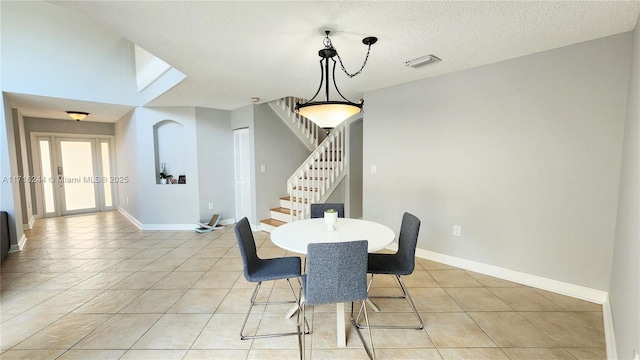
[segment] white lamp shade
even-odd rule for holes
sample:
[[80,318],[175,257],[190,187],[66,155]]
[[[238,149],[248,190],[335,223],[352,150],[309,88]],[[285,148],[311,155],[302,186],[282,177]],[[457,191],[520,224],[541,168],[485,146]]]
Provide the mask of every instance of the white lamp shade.
[[90,114],[85,112],[71,111],[67,111],[66,113],[73,119],[77,121],[83,120],[85,118]]
[[349,117],[361,111],[360,107],[354,105],[344,104],[319,104],[317,105],[312,105],[301,107],[299,109],[299,113],[312,121],[322,128],[334,128]]

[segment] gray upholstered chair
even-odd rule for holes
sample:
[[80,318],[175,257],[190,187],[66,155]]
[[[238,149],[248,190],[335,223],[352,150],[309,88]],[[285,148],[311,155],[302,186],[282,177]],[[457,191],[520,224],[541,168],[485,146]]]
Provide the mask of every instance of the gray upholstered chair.
[[[250,314],[254,306],[272,304],[296,303],[299,308],[299,302],[289,278],[298,278],[301,274],[301,261],[300,257],[282,257],[278,258],[262,259],[258,257],[255,242],[251,228],[246,216],[235,225],[235,231],[236,237],[244,267],[244,276],[247,281],[257,284],[250,300],[251,304],[244,320],[240,333],[241,339],[250,339],[281,336],[292,335],[297,335],[297,332],[247,335],[244,334],[244,329]],[[286,279],[295,301],[259,302],[255,301],[263,281]]]
[[328,209],[335,209],[338,213],[339,218],[345,218],[344,207],[344,203],[315,203],[310,205],[310,218],[320,218],[324,217],[324,211]]
[[[368,240],[331,243],[313,243],[308,245],[307,258],[307,273],[301,277],[302,287],[302,311],[298,313],[298,328],[301,359],[305,357],[305,335],[300,331],[302,324],[301,319],[305,319],[306,305],[314,305],[361,301],[360,311],[364,313],[365,320],[368,325],[368,316],[364,305],[367,298],[367,256]],[[367,344],[357,328],[356,329],[366,351],[370,358],[375,359],[375,352],[370,330],[369,331],[369,339],[371,346],[371,350],[367,349]]]
[[[403,215],[398,242],[398,251],[394,254],[387,254],[373,253],[368,255],[368,271],[371,275],[368,287],[369,289],[376,275],[393,275],[402,292],[402,296],[370,296],[370,298],[393,298],[406,299],[418,320],[418,325],[413,325],[388,326],[382,325],[372,325],[373,328],[380,328],[391,329],[395,328],[408,329],[423,329],[424,325],[420,316],[402,279],[402,276],[412,274],[415,266],[415,252],[417,244],[419,230],[421,222],[417,217],[409,213],[405,212]],[[359,323],[361,312],[356,317],[356,323],[360,329],[365,327]]]

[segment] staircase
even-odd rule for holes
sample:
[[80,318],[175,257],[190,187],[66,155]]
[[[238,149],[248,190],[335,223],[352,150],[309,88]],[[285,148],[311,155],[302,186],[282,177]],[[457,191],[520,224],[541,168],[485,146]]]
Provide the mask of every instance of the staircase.
[[285,223],[301,219],[309,218],[310,212],[310,204],[325,202],[329,197],[335,188],[345,176],[348,170],[347,161],[347,138],[348,121],[345,121],[333,130],[312,152],[309,156],[287,181],[287,191],[289,195],[279,198],[279,207],[270,209],[270,219],[261,220],[261,229],[266,232],[270,232],[277,227]]
[[284,122],[293,132],[310,151],[313,151],[324,138],[324,130],[320,128],[314,123],[307,118],[302,116],[294,111],[296,102],[305,100],[292,97],[286,97],[268,103],[271,108]]

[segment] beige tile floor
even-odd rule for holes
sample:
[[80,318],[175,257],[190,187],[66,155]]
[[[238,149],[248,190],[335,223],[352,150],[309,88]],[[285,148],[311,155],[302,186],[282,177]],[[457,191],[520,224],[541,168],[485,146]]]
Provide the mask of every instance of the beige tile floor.
[[[0,319],[0,356],[3,360],[18,359],[294,359],[298,357],[297,339],[293,336],[269,339],[240,340],[239,331],[254,285],[245,281],[232,225],[224,230],[201,235],[191,231],[140,231],[118,212],[85,215],[37,220],[33,229],[27,232],[28,241],[23,252],[10,254],[1,266]],[[415,272],[404,279],[425,322],[425,330],[373,330],[374,342],[380,359],[606,359],[601,306],[418,258]],[[314,359],[365,359],[366,355],[355,332],[348,328],[347,348],[335,348],[335,306],[326,305],[307,311],[313,329],[307,340],[307,353]],[[249,319],[248,330],[290,331],[295,328],[295,320],[282,318],[288,305],[263,307]],[[414,321],[406,303],[398,300],[375,299],[382,312],[371,314],[371,322],[389,324]],[[261,257],[292,255],[272,244],[267,233],[257,232],[255,236]],[[284,281],[263,284],[260,299],[285,299],[290,293]],[[371,294],[391,294],[396,290],[392,277],[377,277]]]

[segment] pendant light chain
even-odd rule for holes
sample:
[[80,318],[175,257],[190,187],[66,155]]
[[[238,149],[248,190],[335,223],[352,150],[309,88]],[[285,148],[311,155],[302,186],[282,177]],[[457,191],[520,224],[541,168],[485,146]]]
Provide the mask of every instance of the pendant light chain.
[[349,78],[352,78],[360,74],[363,70],[367,63],[369,56],[372,43],[368,44],[368,48],[366,56],[364,61],[360,69],[356,72],[352,74],[348,72],[343,63],[341,58],[339,54],[333,45],[328,35],[328,33],[323,42],[324,42],[325,48],[330,49],[332,49],[336,51],[336,55],[343,71]]
[[370,52],[371,45],[368,45],[368,50],[364,61],[363,64],[360,69],[356,72],[352,74],[349,73],[344,66],[339,54],[337,52],[336,54],[342,69],[345,74],[350,78],[352,78],[360,74],[363,70],[367,63],[367,62]]

